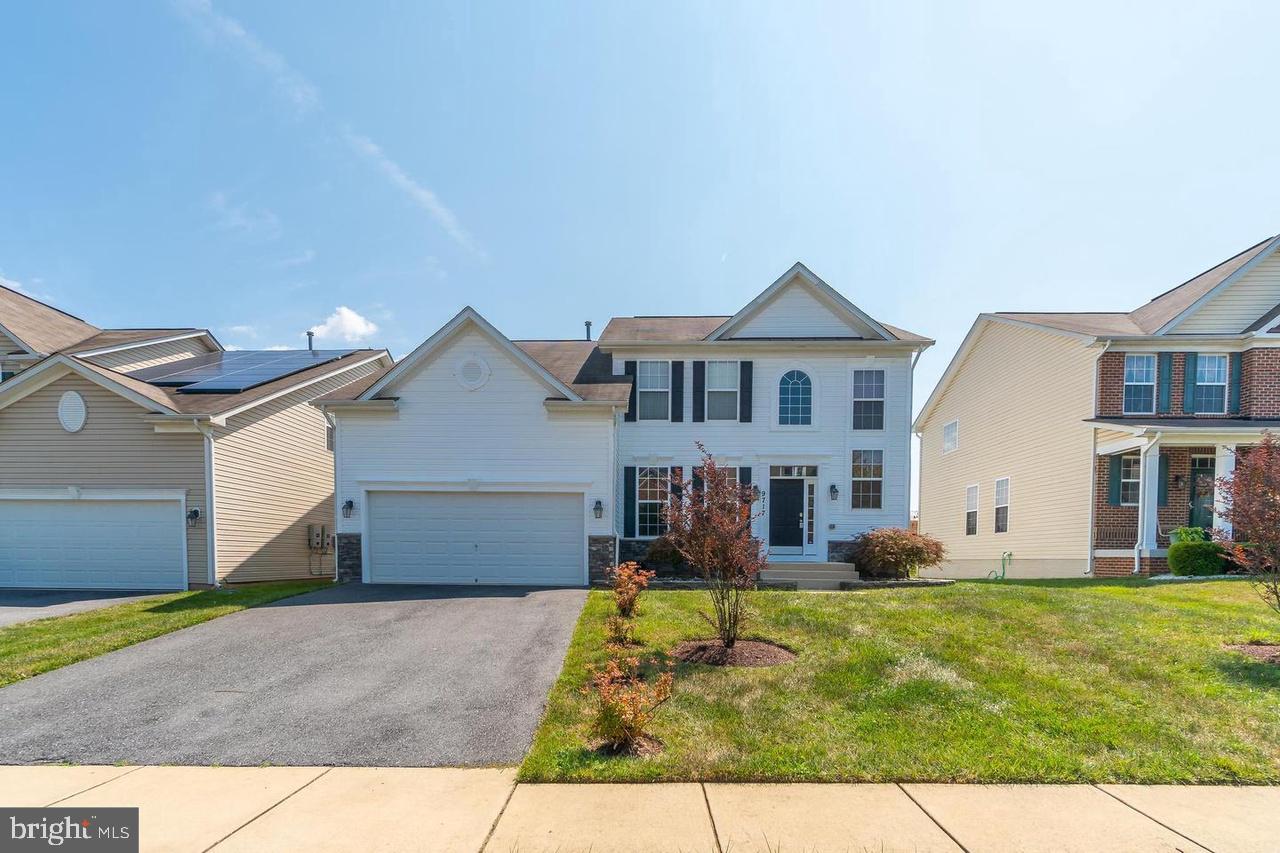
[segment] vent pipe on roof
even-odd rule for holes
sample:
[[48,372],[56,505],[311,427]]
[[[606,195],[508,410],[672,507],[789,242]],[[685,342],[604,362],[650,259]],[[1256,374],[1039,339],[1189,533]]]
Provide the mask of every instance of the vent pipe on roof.
[[591,333],[592,321],[586,319],[585,324],[585,339],[590,342],[592,339]]
[[306,333],[308,341],[308,350],[313,352],[314,348],[314,331],[308,330]]

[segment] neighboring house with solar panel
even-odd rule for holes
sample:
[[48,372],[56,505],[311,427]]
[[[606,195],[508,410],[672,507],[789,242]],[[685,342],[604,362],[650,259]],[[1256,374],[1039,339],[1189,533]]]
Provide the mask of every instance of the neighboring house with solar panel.
[[332,525],[333,460],[326,422],[309,401],[391,363],[385,350],[229,352],[205,329],[102,329],[11,289],[0,287],[0,542],[0,587],[155,589],[182,589],[219,583],[305,577],[332,573],[321,529]]
[[1013,554],[1009,576],[1116,576],[1165,572],[1170,532],[1181,526],[1229,528],[1219,514],[1215,480],[1232,472],[1236,450],[1258,442],[1264,431],[1280,429],[1280,241],[1279,235],[1259,243],[1130,312],[1042,313],[1000,312],[979,316],[914,424],[921,441],[920,530],[944,541],[949,553],[942,575],[982,576],[1000,568],[1003,553]]
[[768,547],[772,573],[816,582],[850,576],[849,565],[827,566],[841,558],[854,535],[879,526],[907,526],[910,497],[910,420],[914,361],[933,341],[875,320],[799,263],[734,315],[612,318],[598,341],[585,340],[511,341],[471,308],[465,309],[400,363],[316,401],[336,422],[339,572],[371,582],[583,584],[620,559],[645,559],[664,530],[661,510],[676,483],[697,476],[699,440],[738,481],[758,487],[764,514],[755,530]]

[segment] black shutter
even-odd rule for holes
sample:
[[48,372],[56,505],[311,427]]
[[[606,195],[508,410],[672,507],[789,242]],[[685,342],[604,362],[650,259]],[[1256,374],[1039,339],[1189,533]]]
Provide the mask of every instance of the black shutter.
[[680,499],[683,493],[683,470],[682,466],[672,466],[669,470],[669,488],[671,496],[676,499]]
[[706,365],[705,361],[693,361],[692,414],[692,422],[705,422],[705,371]]
[[1171,412],[1172,362],[1173,353],[1163,352],[1158,354],[1157,361],[1157,373],[1158,393],[1157,412],[1161,414],[1167,414]]
[[670,422],[681,422],[683,418],[684,363],[683,361],[672,361],[671,366]]
[[752,481],[752,470],[750,466],[740,466],[738,469],[738,482],[742,485],[751,485]]
[[624,469],[624,536],[628,538],[634,538],[636,534],[636,467],[627,465]]
[[739,422],[750,423],[752,419],[752,413],[753,361],[740,361],[739,393]]
[[695,492],[703,492],[703,470],[701,466],[697,466],[693,468],[692,479],[692,487]]
[[1189,352],[1184,355],[1184,392],[1183,411],[1187,414],[1195,414],[1195,398],[1197,363],[1197,353]]
[[631,377],[631,387],[629,399],[628,408],[624,416],[624,420],[630,422],[636,421],[637,403],[637,385],[636,380],[637,366],[637,362],[633,360],[624,361],[624,374]]
[[1243,369],[1241,353],[1231,353],[1230,358],[1229,396],[1228,413],[1237,416],[1240,412],[1241,389]]
[[1121,506],[1121,473],[1122,457],[1118,456],[1110,456],[1108,502],[1110,506]]

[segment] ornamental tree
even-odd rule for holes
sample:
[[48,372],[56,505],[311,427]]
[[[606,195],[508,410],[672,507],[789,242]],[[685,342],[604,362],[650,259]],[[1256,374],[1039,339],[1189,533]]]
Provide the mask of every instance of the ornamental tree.
[[700,442],[696,444],[703,460],[693,479],[682,483],[674,492],[666,510],[667,540],[702,577],[712,602],[712,613],[703,615],[714,628],[725,648],[733,648],[748,617],[747,592],[754,588],[759,574],[766,565],[763,542],[752,533],[752,522],[762,514],[753,508],[755,493],[751,486],[741,484],[717,463]]
[[1232,526],[1231,534],[1215,529],[1214,538],[1227,549],[1232,560],[1247,572],[1259,594],[1270,607],[1280,613],[1280,443],[1270,431],[1263,433],[1261,444],[1238,452],[1234,473],[1218,480],[1221,504],[1220,513]]

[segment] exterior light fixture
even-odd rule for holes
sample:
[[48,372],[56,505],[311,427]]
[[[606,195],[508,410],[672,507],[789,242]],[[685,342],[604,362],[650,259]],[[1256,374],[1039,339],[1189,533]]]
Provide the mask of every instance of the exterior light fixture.
[[351,518],[354,510],[354,500],[349,499],[344,501],[341,508],[343,517],[346,518]]
[[192,508],[185,515],[187,526],[192,527],[197,526],[201,517],[201,512],[199,508]]
[[[593,514],[596,519],[602,519],[604,509],[602,500],[596,499],[593,506]],[[588,328],[589,330],[589,323]]]
[[839,496],[839,491],[837,486],[834,483],[829,486],[829,495],[831,500],[834,501],[838,500]]

